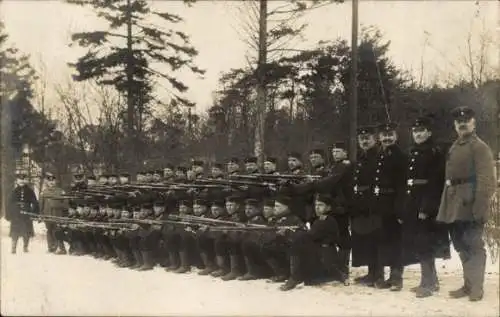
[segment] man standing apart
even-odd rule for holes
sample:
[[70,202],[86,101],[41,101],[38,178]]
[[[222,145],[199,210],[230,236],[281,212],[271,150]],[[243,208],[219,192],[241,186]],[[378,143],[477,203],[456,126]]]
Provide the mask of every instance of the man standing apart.
[[34,232],[33,223],[30,216],[24,214],[21,212],[39,213],[39,205],[35,193],[28,184],[28,176],[26,172],[22,171],[18,171],[16,174],[16,183],[12,193],[11,193],[6,212],[6,218],[10,223],[10,236],[12,239],[12,245],[11,252],[15,255],[19,237],[23,237],[23,248],[24,252],[28,252],[29,239],[34,236]]
[[459,138],[453,143],[449,151],[446,163],[445,183],[439,211],[436,220],[450,225],[450,236],[454,247],[459,254],[463,269],[464,284],[460,289],[449,292],[452,298],[459,298],[469,296],[469,301],[477,301],[482,300],[486,257],[486,252],[482,238],[485,224],[488,219],[488,212],[496,186],[496,179],[494,169],[494,161],[491,149],[477,136],[475,131],[476,125],[475,114],[472,109],[465,107],[460,107],[453,110],[454,126]]

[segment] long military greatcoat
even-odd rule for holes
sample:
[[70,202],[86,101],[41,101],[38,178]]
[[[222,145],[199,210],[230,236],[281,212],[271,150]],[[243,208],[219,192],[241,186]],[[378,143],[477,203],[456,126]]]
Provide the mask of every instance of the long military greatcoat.
[[493,195],[496,189],[496,184],[495,165],[492,152],[488,145],[481,140],[475,133],[470,135],[456,140],[451,147],[447,155],[446,166],[445,183],[438,215],[437,216],[437,221],[448,223],[452,223],[458,221],[471,221],[486,222],[488,219],[488,214]]
[[[409,157],[406,173],[405,197],[403,203],[398,209],[398,216],[402,221],[404,251],[408,255],[424,256],[449,257],[449,241],[447,228],[443,225],[435,222],[439,208],[441,195],[444,183],[445,165],[445,155],[441,148],[437,146],[430,137],[427,141],[421,144],[417,144],[410,148]],[[426,214],[426,220],[417,218],[419,213]]]
[[21,214],[22,211],[38,214],[39,212],[39,205],[34,191],[29,186],[25,185],[23,186],[16,186],[10,196],[6,212],[6,218],[10,223],[10,231],[9,235],[12,237],[26,236],[30,237],[34,236],[33,222],[29,216]]

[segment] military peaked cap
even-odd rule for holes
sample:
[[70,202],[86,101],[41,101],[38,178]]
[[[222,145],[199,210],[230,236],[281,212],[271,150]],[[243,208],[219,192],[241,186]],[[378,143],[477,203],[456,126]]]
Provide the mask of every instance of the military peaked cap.
[[375,134],[376,132],[376,131],[375,127],[371,126],[365,126],[363,127],[359,127],[357,130],[357,134],[360,135],[366,135]]
[[202,167],[204,166],[204,162],[201,160],[193,160],[192,162],[192,166],[198,166]]
[[302,160],[302,155],[298,152],[290,152],[288,155],[288,157],[293,158],[300,160]]
[[331,205],[333,201],[332,196],[330,194],[326,193],[319,193],[315,195],[316,202],[317,201],[319,201],[325,203],[327,205]]
[[235,157],[233,157],[229,159],[228,163],[230,163],[239,164],[240,162],[239,158]]
[[220,169],[223,169],[223,164],[221,163],[214,163],[212,166],[212,167]]
[[388,123],[383,123],[378,125],[377,127],[380,132],[385,131],[387,132],[395,130],[397,127],[398,126],[397,123],[391,122],[386,122]]
[[427,116],[423,116],[418,118],[413,122],[412,126],[413,128],[417,128],[421,127],[424,128],[429,129],[432,127],[433,123],[433,121],[431,117]]
[[277,164],[277,159],[274,157],[269,157],[265,159],[265,162],[270,162],[274,164]]
[[257,157],[253,156],[249,156],[251,157],[247,157],[245,160],[245,163],[257,163]]
[[341,149],[346,150],[346,143],[344,142],[336,142],[332,144],[332,149]]
[[462,119],[467,120],[468,120],[474,117],[476,115],[475,114],[474,110],[468,107],[458,107],[452,110],[452,117],[456,120]]
[[245,203],[246,205],[257,206],[259,205],[259,200],[258,200],[254,198],[249,198],[245,200]]
[[323,156],[325,156],[325,151],[322,149],[316,148],[318,149],[314,149],[310,151],[310,155],[315,154]]

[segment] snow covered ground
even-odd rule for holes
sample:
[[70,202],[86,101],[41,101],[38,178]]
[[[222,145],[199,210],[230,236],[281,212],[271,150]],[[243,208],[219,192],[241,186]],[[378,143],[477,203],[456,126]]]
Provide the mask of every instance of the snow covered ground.
[[[417,299],[408,289],[418,284],[419,274],[418,268],[410,267],[405,271],[405,289],[399,293],[357,286],[326,285],[318,287],[301,287],[288,293],[277,290],[278,285],[267,283],[263,280],[245,282],[237,281],[226,282],[210,277],[199,276],[194,273],[179,275],[166,272],[158,267],[152,271],[142,272],[116,268],[112,263],[92,258],[47,254],[42,225],[36,225],[37,238],[33,242],[28,253],[10,254],[10,242],[6,225],[1,223],[1,315],[143,315],[213,315],[236,315],[261,316],[265,315],[348,316],[499,316],[499,264],[488,259],[484,301],[472,303],[466,299],[448,299],[447,292],[462,285],[460,261],[455,253],[450,261],[440,261],[438,266],[442,290],[438,295],[431,298]],[[362,269],[353,271],[354,277],[365,273]]]

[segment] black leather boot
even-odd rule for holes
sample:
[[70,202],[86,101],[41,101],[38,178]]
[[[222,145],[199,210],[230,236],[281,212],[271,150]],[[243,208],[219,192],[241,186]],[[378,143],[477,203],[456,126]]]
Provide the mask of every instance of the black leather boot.
[[241,269],[239,263],[239,257],[236,255],[231,255],[230,258],[230,272],[223,276],[222,275],[222,280],[226,281],[233,280],[241,276],[242,274]]

